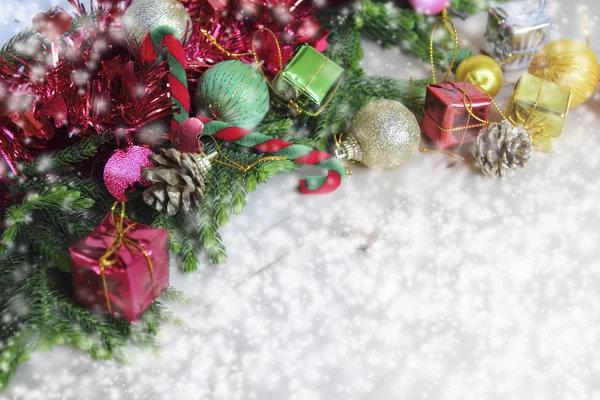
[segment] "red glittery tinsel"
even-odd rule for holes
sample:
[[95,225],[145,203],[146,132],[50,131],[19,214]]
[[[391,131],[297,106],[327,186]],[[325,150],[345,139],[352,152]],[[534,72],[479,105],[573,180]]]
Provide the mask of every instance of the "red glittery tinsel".
[[[191,39],[185,48],[192,67],[196,65],[201,68],[231,58],[215,46],[202,34],[201,29],[205,29],[230,53],[245,53],[251,51],[254,34],[258,29],[264,27],[273,31],[277,37],[282,51],[282,62],[285,66],[297,45],[305,43],[310,44],[320,51],[324,51],[327,46],[326,38],[329,32],[321,28],[313,13],[313,0],[179,0],[188,11],[194,23]],[[264,63],[264,67],[269,74],[273,75],[279,72],[279,62],[275,44],[269,36],[261,37],[256,47],[259,57]],[[248,62],[254,62],[253,57],[241,58]]]
[[[39,154],[67,146],[80,137],[92,135],[112,135],[122,140],[115,141],[119,147],[125,147],[129,141],[138,144],[157,144],[169,125],[160,125],[156,128],[147,128],[154,121],[167,119],[173,112],[167,81],[168,67],[166,63],[144,63],[134,46],[128,46],[121,28],[121,18],[131,0],[92,0],[87,6],[80,0],[68,0],[75,8],[71,28],[54,46],[58,54],[58,63],[53,62],[51,46],[39,40],[30,43],[33,51],[30,56],[8,60],[0,58],[0,180],[6,179],[8,170],[18,176],[17,162],[31,161]],[[287,62],[297,45],[308,42],[321,52],[326,48],[327,30],[322,29],[314,16],[313,0],[180,0],[194,21],[190,39],[186,45],[187,69],[193,98],[194,83],[208,67],[231,57],[219,50],[200,31],[205,28],[230,53],[245,53],[251,51],[254,34],[259,28],[268,28],[274,32],[281,47],[283,65]],[[272,76],[279,72],[279,61],[274,41],[267,35],[259,37],[257,50],[265,71]],[[243,61],[254,62],[253,57],[245,57]]]
[[[50,55],[51,49],[40,41],[35,52],[29,57],[11,61],[0,58],[0,179],[6,179],[7,169],[18,176],[17,161],[32,161],[36,155],[63,147],[72,142],[71,138],[92,135],[105,134],[132,138],[136,142],[154,142],[167,132],[154,132],[149,139],[146,131],[138,138],[141,128],[156,120],[170,116],[173,112],[167,82],[168,66],[164,63],[144,63],[123,41],[119,22],[128,2],[94,1],[88,11],[79,1],[71,0],[80,15],[78,24],[60,40],[57,47],[60,55],[58,64],[53,66]],[[93,17],[84,14],[92,12]]]

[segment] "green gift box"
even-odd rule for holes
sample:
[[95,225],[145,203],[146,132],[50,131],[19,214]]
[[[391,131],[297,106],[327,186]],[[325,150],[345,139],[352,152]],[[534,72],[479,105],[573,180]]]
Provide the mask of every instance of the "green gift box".
[[344,69],[332,62],[326,57],[309,45],[306,44],[299,48],[282,72],[282,76],[284,80],[309,98],[319,106],[324,100],[331,88],[344,72]]
[[529,132],[534,146],[539,150],[550,153],[553,143],[560,135],[569,110],[572,97],[571,90],[527,73],[520,78],[514,91],[506,113],[508,117],[514,124],[525,127]]

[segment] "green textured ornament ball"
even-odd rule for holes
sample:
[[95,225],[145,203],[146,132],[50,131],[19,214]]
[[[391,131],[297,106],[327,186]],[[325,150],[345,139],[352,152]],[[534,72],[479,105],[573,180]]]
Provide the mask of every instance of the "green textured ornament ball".
[[398,101],[381,99],[369,103],[362,107],[354,117],[349,130],[337,153],[339,158],[360,162],[371,168],[381,170],[397,168],[405,164],[418,149],[420,138],[420,128],[415,116],[411,111]]
[[172,27],[177,33],[177,38],[183,43],[187,42],[190,35],[192,24],[191,18],[184,6],[176,0],[135,0],[127,9],[123,16],[123,24],[127,37],[132,44],[137,45],[141,45],[146,35],[155,28],[162,25]]
[[257,127],[267,114],[270,102],[269,89],[265,79],[262,75],[253,65],[235,60],[230,60],[219,63],[204,73],[198,84],[198,93],[199,99],[211,113],[214,118],[233,125],[252,130]]

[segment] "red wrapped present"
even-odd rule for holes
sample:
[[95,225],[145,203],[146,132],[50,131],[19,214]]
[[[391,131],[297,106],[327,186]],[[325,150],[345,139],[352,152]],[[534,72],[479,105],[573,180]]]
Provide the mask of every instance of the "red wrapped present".
[[[491,99],[471,83],[461,82],[449,82],[445,83],[428,85],[424,109],[424,117],[422,123],[422,129],[437,145],[439,149],[452,147],[474,141],[482,127],[488,124],[481,121],[487,121],[491,103]],[[466,106],[470,109],[470,114]]]
[[134,323],[169,284],[168,233],[165,229],[157,229],[134,222],[125,218],[122,211],[120,215],[112,211],[100,223],[95,230],[70,248],[75,298],[79,304],[125,319]]

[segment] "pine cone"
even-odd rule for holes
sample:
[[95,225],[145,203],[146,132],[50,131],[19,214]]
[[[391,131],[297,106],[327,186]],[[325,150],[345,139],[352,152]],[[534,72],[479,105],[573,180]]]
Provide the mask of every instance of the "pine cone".
[[532,143],[528,133],[523,127],[515,126],[508,120],[504,120],[499,123],[493,123],[481,130],[474,147],[474,156],[478,162],[484,174],[496,178],[504,178],[509,176],[525,167],[531,158],[532,150]]
[[203,199],[205,185],[204,176],[210,166],[207,157],[203,154],[182,153],[176,149],[160,149],[160,154],[152,155],[148,157],[156,166],[143,169],[143,177],[154,183],[143,194],[144,201],[150,206],[159,211],[166,210],[169,215],[175,215],[181,206],[186,213],[199,209]]

